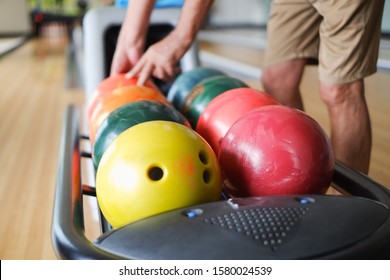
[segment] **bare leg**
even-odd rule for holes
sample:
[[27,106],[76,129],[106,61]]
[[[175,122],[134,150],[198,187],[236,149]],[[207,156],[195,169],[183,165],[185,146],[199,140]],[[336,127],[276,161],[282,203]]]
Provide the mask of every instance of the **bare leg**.
[[302,110],[304,108],[299,88],[303,73],[306,62],[306,59],[296,59],[281,63],[268,67],[264,69],[262,81],[265,91],[273,96],[280,102],[284,105],[296,108]]
[[331,139],[336,159],[366,174],[368,173],[370,159],[372,140],[372,134],[369,114],[364,94],[364,80],[359,80],[354,82],[346,84],[327,84],[321,83],[320,87],[321,97],[327,106],[329,111],[331,126]]
[[[344,84],[330,84],[320,83],[321,98],[328,108],[331,125],[331,139],[336,159],[368,175],[372,141],[372,134],[369,114],[364,94],[364,84],[363,80],[359,80],[352,83]],[[303,109],[303,105],[299,87],[302,77],[304,68],[306,61],[303,59],[297,59],[272,66],[264,69],[262,82],[265,90],[279,100],[282,104],[300,109]]]
[[[266,92],[270,93],[272,95],[284,105],[296,108],[303,110],[303,104],[299,87],[302,78],[303,72],[306,62],[304,59],[300,59],[278,64],[264,69],[263,76],[263,86]],[[338,195],[339,193],[335,190],[333,188],[329,188],[327,194]]]

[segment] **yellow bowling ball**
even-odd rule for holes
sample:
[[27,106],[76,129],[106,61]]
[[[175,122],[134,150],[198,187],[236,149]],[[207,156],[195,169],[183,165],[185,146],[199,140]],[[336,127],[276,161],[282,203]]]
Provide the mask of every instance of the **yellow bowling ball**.
[[149,121],[134,126],[121,133],[108,147],[102,157],[97,171],[96,182],[96,192],[99,205],[107,221],[114,227],[119,227],[143,218],[171,210],[203,203],[216,201],[220,199],[222,182],[220,169],[217,157],[207,142],[192,129],[180,124],[168,121]]

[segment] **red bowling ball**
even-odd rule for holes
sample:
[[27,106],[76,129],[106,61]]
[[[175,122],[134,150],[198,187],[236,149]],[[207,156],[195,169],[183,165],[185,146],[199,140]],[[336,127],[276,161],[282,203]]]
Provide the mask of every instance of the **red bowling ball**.
[[223,175],[225,192],[234,197],[294,194],[325,194],[331,182],[334,168],[334,156],[329,138],[320,125],[313,119],[302,111],[279,105],[272,105],[256,109],[247,114],[234,123],[222,140],[219,153],[219,160]]
[[221,140],[225,135],[234,122],[247,113],[257,108],[268,105],[277,105],[278,103],[272,96],[262,91],[251,88],[238,88],[229,90],[214,98],[207,106],[201,115],[196,126],[196,130],[201,136],[205,138],[212,147],[215,152],[218,153]]

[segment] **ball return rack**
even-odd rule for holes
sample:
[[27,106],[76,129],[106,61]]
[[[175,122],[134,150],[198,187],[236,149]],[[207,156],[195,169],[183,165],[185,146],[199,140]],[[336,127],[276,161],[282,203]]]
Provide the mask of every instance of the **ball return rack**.
[[[85,142],[89,143],[88,136],[80,132],[83,120],[82,108],[70,104],[65,111],[61,143],[52,224],[52,241],[57,256],[62,259],[273,259],[390,259],[390,191],[367,176],[349,168],[336,160],[331,186],[342,195],[285,195],[227,199],[216,202],[178,209],[156,215],[137,221],[116,229],[111,228],[98,207],[100,234],[95,240],[89,240],[86,235],[83,201],[87,195],[91,199],[96,199],[95,187],[83,183],[83,160],[90,160],[91,154],[83,148]],[[100,34],[120,24],[124,16],[124,10],[102,10],[94,11],[86,17],[84,22],[86,63],[90,66],[86,77],[86,92],[90,92],[106,75],[110,57],[105,54],[114,48],[101,42],[113,40],[108,36]],[[197,65],[196,47],[194,46],[185,57],[182,67],[189,69]],[[152,16],[152,22],[166,25],[165,17],[171,25],[172,16]]]
[[230,199],[174,210],[137,221],[117,229],[112,229],[99,210],[101,234],[95,241],[91,241],[85,236],[83,202],[83,196],[96,197],[95,187],[81,184],[81,158],[89,159],[91,154],[80,149],[80,142],[88,141],[88,137],[79,134],[80,108],[71,105],[67,108],[64,123],[54,207],[52,233],[54,248],[59,258],[66,259],[388,259],[390,255],[390,191],[363,174],[336,162],[332,186],[344,195],[288,195]]

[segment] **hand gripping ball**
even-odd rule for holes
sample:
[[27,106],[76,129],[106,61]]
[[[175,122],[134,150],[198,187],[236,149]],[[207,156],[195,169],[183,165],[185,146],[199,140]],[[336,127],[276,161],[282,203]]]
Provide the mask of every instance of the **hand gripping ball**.
[[105,217],[113,227],[119,227],[137,220],[170,210],[219,200],[221,193],[221,175],[217,157],[207,142],[192,129],[180,124],[168,121],[151,121],[136,125],[126,130],[115,139],[104,152],[97,171],[96,182],[96,192],[99,205]]

